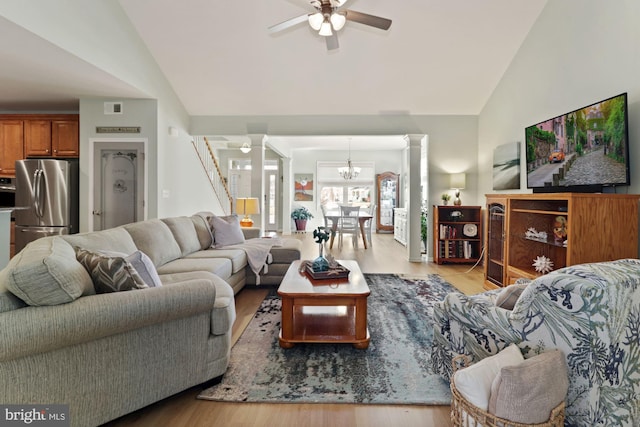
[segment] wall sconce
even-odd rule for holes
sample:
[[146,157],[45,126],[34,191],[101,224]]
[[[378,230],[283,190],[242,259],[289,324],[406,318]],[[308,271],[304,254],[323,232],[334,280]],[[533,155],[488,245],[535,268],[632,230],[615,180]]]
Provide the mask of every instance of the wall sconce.
[[460,190],[465,188],[466,182],[466,177],[465,173],[450,174],[450,188],[455,190],[455,194],[454,205],[459,206],[462,204],[460,197]]
[[253,227],[253,221],[250,217],[251,214],[260,214],[259,203],[258,198],[236,198],[236,213],[240,215],[244,215],[240,222],[241,227]]

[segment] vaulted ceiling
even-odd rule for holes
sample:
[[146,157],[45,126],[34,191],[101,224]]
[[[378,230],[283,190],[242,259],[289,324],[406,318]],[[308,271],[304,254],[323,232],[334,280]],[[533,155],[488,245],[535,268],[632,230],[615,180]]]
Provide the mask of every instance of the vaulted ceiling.
[[[314,10],[306,0],[288,0],[217,1],[213,0],[118,0],[128,18],[136,29],[190,115],[309,115],[448,114],[473,115],[479,113],[545,5],[547,0],[514,1],[510,0],[351,0],[343,7],[391,19],[393,23],[387,32],[349,21],[339,33],[340,49],[327,51],[324,40],[304,22],[277,34],[269,34],[267,27]],[[99,69],[0,17],[0,54],[2,58],[0,69],[0,109],[72,109],[80,96],[145,97],[143,93],[105,70]]]

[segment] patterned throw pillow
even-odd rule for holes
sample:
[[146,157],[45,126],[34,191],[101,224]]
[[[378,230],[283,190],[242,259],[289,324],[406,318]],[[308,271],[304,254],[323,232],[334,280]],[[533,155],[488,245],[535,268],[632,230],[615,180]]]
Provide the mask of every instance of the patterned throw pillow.
[[86,269],[91,277],[97,294],[147,288],[149,287],[131,264],[122,256],[90,251],[85,249],[79,248],[76,252],[76,258]]

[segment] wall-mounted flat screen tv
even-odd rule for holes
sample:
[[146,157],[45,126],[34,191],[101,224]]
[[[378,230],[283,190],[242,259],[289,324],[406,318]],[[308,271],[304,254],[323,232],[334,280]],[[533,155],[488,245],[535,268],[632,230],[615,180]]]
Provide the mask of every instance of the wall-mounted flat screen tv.
[[525,128],[525,144],[527,168],[527,187],[536,192],[602,192],[604,187],[626,186],[630,185],[628,135],[627,93],[618,95],[531,126]]

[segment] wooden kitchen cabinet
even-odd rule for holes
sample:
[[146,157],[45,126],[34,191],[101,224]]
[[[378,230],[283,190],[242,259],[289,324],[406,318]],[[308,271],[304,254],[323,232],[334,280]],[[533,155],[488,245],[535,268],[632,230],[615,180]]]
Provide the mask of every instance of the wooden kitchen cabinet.
[[26,156],[51,156],[51,120],[24,120],[24,148]]
[[52,120],[52,130],[51,145],[54,158],[55,157],[79,157],[79,124],[78,120]]
[[33,119],[25,120],[25,156],[30,157],[49,157],[72,158],[79,157],[79,121],[75,115],[68,118],[63,116],[45,117],[37,119]]
[[23,139],[24,133],[22,120],[0,120],[0,176],[11,177],[15,176],[15,161],[20,160],[24,158]]

